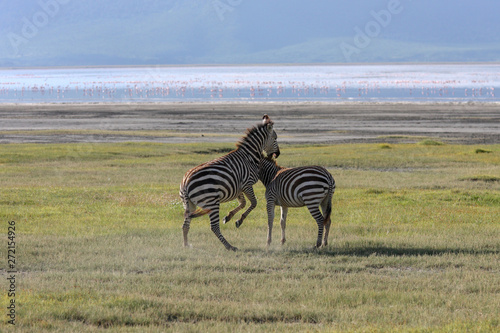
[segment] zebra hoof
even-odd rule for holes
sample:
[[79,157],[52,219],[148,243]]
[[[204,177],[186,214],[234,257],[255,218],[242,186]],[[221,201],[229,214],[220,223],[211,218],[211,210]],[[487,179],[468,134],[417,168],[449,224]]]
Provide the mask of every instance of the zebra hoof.
[[229,246],[228,248],[227,246],[227,250],[229,250],[235,252],[239,249],[233,246]]
[[236,227],[239,228],[241,226],[242,222],[241,220],[237,220],[235,223]]
[[224,223],[222,224],[227,224],[225,223],[229,222],[230,218],[229,219],[227,215],[226,217],[224,217],[222,222]]

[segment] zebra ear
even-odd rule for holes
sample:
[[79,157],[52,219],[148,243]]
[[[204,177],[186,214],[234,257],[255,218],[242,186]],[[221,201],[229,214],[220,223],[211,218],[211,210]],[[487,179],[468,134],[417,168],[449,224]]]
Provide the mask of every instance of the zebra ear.
[[264,114],[264,115],[262,119],[263,124],[273,123],[272,122],[270,118],[267,114]]
[[267,114],[264,114],[263,119],[262,121],[263,125],[267,125],[267,128],[269,131],[272,130],[274,122],[273,124],[273,122]]

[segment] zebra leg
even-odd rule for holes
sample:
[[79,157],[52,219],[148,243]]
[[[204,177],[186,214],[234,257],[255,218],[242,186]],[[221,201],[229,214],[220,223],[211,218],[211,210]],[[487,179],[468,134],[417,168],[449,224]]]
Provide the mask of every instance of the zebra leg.
[[257,206],[257,202],[256,197],[253,190],[253,187],[250,187],[243,189],[243,192],[247,197],[250,201],[250,206],[242,215],[239,220],[236,221],[236,227],[239,228],[245,219],[253,209]]
[[283,245],[286,241],[285,235],[286,221],[288,208],[282,206],[281,209],[281,218],[280,222],[281,226],[281,244]]
[[182,227],[183,231],[184,246],[186,247],[190,247],[190,245],[188,242],[188,234],[190,227],[190,222],[192,217],[191,214],[195,209],[197,207],[190,201],[188,201],[183,203],[185,208],[184,218],[184,222]]
[[309,211],[312,216],[316,221],[318,226],[318,236],[316,244],[316,248],[318,248],[321,246],[322,242],[324,227],[323,223],[324,219],[319,209],[318,205],[316,203],[307,205]]
[[324,239],[322,245],[324,247],[326,247],[328,244],[328,237],[331,223],[331,219],[328,219],[324,225],[325,229],[324,235]]
[[325,198],[321,205],[322,210],[324,218],[324,225],[325,229],[323,241],[322,246],[325,246],[324,247],[328,245],[328,238],[331,222],[331,212],[332,206],[331,199],[331,195]]
[[184,247],[188,247],[192,246],[188,243],[188,234],[190,227],[190,218],[186,218],[184,221],[183,225],[182,227],[183,231]]
[[237,197],[239,204],[236,208],[229,212],[227,216],[225,218],[224,216],[223,223],[225,224],[230,221],[233,216],[238,212],[245,207],[246,203],[246,201],[243,193],[239,193],[241,194]]
[[274,219],[275,204],[273,200],[268,200],[267,203],[268,224],[268,228],[267,245],[268,247],[271,243],[272,239],[272,231]]
[[219,218],[219,207],[216,207],[211,210],[209,215],[210,219],[210,224],[212,232],[214,233],[226,248],[228,250],[236,251],[238,249],[229,244],[229,243],[224,237],[221,233],[220,229]]

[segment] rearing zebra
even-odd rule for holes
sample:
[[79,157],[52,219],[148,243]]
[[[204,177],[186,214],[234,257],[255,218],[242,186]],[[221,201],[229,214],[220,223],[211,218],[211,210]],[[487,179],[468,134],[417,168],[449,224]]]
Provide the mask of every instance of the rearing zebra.
[[[236,250],[236,248],[230,245],[220,232],[219,217],[220,203],[237,199],[241,202],[244,193],[250,201],[251,205],[236,224],[239,226],[249,213],[256,207],[257,201],[252,186],[258,181],[259,167],[260,161],[263,157],[262,150],[270,156],[274,155],[279,156],[280,153],[276,134],[273,129],[273,123],[268,116],[264,115],[262,123],[247,130],[246,134],[237,145],[237,148],[226,155],[193,168],[185,174],[180,185],[180,195],[185,209],[183,229],[184,246],[189,246],[187,238],[191,219],[209,213],[211,229],[228,250]],[[224,219],[227,221],[233,216],[234,212]]]
[[[286,168],[278,166],[276,162],[270,158],[263,158],[260,165],[259,178],[266,187],[266,191],[265,195],[267,203],[268,223],[268,232],[267,245],[271,244],[275,205],[281,206],[281,228],[282,234],[281,243],[285,243],[285,232],[287,212],[289,207],[301,207],[306,206],[318,225],[318,235],[316,247],[326,246],[328,242],[328,236],[331,223],[332,197],[335,190],[335,182],[333,177],[325,168],[317,166],[309,166],[293,168]],[[323,215],[319,209],[320,205]],[[322,243],[324,230],[324,239]]]

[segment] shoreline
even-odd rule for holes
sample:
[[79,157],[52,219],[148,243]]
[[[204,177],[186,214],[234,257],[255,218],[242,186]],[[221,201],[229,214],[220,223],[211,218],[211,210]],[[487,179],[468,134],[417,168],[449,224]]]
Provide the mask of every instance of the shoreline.
[[1,67],[0,70],[11,70],[42,69],[70,69],[115,68],[161,68],[184,67],[188,68],[193,67],[195,68],[200,67],[259,67],[280,66],[284,67],[297,66],[343,66],[347,67],[358,66],[383,66],[388,65],[390,66],[399,65],[403,66],[408,65],[421,65],[425,66],[432,65],[499,65],[500,61],[473,61],[469,62],[465,61],[453,61],[413,62],[408,62],[337,62],[313,63],[241,63],[215,64],[209,63],[187,64],[153,64],[139,65],[135,64],[111,65],[93,65],[81,66],[77,65],[73,66],[23,66]]
[[[230,102],[88,103],[76,104],[68,103],[0,104],[0,143],[40,143],[145,141],[171,143],[192,142],[236,142],[238,136],[242,136],[247,128],[258,122],[266,112],[274,120],[279,139],[282,143],[305,144],[321,144],[373,142],[388,143],[417,142],[426,137],[450,143],[477,144],[491,144],[500,143],[500,103],[483,102],[463,103],[450,102],[434,103],[376,102]],[[140,135],[147,131],[148,135]]]

